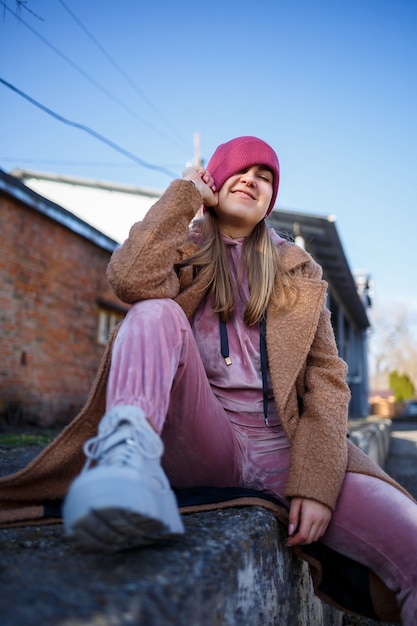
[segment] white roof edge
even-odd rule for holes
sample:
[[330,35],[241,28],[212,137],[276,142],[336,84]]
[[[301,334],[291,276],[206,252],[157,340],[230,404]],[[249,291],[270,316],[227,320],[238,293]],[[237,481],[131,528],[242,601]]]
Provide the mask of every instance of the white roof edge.
[[77,186],[90,187],[109,191],[113,191],[158,198],[162,195],[163,191],[155,189],[131,185],[108,182],[104,182],[99,180],[75,177],[65,175],[14,168],[8,173],[11,175],[23,181],[30,178],[54,182],[60,182],[71,185]]

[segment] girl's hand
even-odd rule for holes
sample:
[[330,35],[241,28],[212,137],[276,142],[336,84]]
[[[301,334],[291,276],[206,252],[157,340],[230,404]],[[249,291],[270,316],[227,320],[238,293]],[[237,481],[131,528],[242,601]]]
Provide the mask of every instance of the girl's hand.
[[325,505],[315,500],[303,498],[294,498],[291,502],[289,516],[289,524],[288,529],[289,537],[286,543],[287,546],[306,545],[318,540],[324,534],[331,519],[331,510]]
[[202,167],[187,167],[183,172],[183,179],[192,181],[202,196],[204,205],[214,207],[218,205],[218,194],[213,180],[210,174]]

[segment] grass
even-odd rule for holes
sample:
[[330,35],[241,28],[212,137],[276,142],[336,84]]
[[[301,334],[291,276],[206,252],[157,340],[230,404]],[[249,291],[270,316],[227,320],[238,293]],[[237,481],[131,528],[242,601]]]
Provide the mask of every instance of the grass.
[[44,431],[44,432],[35,434],[23,433],[4,433],[0,432],[0,446],[15,447],[19,447],[44,446],[50,443],[56,436],[58,432],[52,431]]

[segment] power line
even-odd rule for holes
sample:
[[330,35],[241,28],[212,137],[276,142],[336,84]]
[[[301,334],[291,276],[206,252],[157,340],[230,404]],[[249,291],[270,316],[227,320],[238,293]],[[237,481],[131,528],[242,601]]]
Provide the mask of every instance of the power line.
[[175,145],[183,150],[184,147],[175,142],[169,137],[152,124],[145,120],[113,94],[79,66],[57,48],[44,37],[40,33],[24,20],[15,12],[10,9],[3,0],[0,0],[0,4],[15,17],[44,43],[73,68],[83,76],[87,80],[114,102],[120,106],[126,111],[143,124],[158,134],[170,143]]
[[[58,0],[63,7],[94,44],[102,53],[116,70],[136,92],[160,118],[161,120],[163,120],[182,142],[184,139],[170,122],[166,119],[155,105],[131,79],[129,76],[100,43],[87,28],[67,5],[63,0]],[[187,146],[187,142],[184,142],[184,147]]]
[[67,119],[48,108],[32,98],[27,94],[17,88],[7,81],[0,77],[0,82],[13,91],[28,101],[32,104],[61,122],[68,125],[79,129],[87,133],[141,166],[150,169],[159,171],[171,177],[175,178],[178,176],[166,168],[148,163],[130,152],[126,150],[89,127],[84,125]]
[[22,8],[28,12],[37,19],[44,22],[44,18],[43,18],[29,8],[26,4],[26,0],[16,0],[18,7],[19,12]]

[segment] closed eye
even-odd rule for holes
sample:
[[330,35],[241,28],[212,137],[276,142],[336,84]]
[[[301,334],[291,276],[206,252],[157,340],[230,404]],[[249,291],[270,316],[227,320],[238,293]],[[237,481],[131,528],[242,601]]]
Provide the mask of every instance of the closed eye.
[[267,174],[261,174],[263,173],[259,174],[259,178],[271,184],[272,184],[272,180],[271,176]]
[[272,184],[273,182],[273,174],[269,168],[264,167],[260,166],[258,170],[257,174],[261,179],[266,181]]

